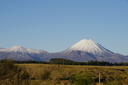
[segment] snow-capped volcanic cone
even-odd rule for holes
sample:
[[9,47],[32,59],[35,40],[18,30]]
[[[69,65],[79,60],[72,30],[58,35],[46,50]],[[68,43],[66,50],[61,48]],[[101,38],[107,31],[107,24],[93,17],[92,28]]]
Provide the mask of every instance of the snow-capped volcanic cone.
[[82,40],[78,42],[66,50],[65,50],[61,52],[52,54],[53,59],[54,57],[58,58],[60,57],[65,59],[69,59],[75,61],[81,62],[85,62],[91,60],[101,61],[116,62],[126,62],[128,61],[128,57],[125,56],[120,54],[114,53],[105,48],[98,43],[90,39],[82,39]]
[[63,52],[65,53],[75,51],[82,51],[90,53],[96,55],[100,55],[105,53],[109,53],[112,54],[114,53],[110,51],[105,48],[98,43],[90,39],[82,39],[82,40],[78,42]]

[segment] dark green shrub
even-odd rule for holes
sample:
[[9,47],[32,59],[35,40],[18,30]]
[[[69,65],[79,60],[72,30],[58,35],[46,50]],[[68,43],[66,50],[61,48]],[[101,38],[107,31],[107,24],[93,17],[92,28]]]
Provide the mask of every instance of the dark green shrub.
[[29,85],[29,77],[28,73],[27,73],[25,68],[20,67],[14,64],[15,62],[12,60],[5,60],[1,63],[0,64],[0,85]]
[[[94,84],[94,80],[92,79],[92,75],[88,73],[87,72],[84,76],[80,75],[76,75],[75,77],[71,79],[72,84],[79,85],[93,85]],[[73,81],[74,81],[74,82],[73,83]]]

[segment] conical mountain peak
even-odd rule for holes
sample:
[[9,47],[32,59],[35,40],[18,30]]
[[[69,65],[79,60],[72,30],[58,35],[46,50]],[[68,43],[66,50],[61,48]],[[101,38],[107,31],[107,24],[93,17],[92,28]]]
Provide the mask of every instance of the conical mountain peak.
[[77,50],[78,51],[83,51],[94,54],[100,54],[108,52],[106,53],[112,53],[112,52],[108,50],[96,42],[91,39],[83,39],[81,40],[75,44],[65,51],[65,52],[69,52]]

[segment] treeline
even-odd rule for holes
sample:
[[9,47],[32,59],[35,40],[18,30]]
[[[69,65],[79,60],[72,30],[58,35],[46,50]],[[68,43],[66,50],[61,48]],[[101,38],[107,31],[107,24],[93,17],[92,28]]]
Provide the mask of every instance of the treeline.
[[[42,64],[54,64],[67,65],[88,65],[101,66],[128,66],[128,62],[116,63],[118,62],[113,63],[105,61],[95,61],[91,60],[87,62],[78,62],[67,59],[59,58],[52,58],[52,60],[51,58],[49,62],[41,61],[30,60],[24,61],[14,61],[14,62],[19,64],[30,63],[34,63],[39,64],[37,63]],[[4,62],[4,60],[0,60],[0,63]]]
[[[22,64],[27,63],[34,63],[45,64],[49,64],[49,62],[41,61],[29,60],[23,61],[19,61],[13,60],[14,63]],[[0,60],[0,63],[3,63],[5,60],[9,60],[7,59],[3,60]]]
[[128,62],[116,63],[118,62],[113,63],[105,61],[95,61],[91,60],[87,62],[76,62],[71,60],[59,58],[54,58],[50,59],[49,63],[51,64],[55,64],[68,65],[88,65],[101,66],[128,66]]

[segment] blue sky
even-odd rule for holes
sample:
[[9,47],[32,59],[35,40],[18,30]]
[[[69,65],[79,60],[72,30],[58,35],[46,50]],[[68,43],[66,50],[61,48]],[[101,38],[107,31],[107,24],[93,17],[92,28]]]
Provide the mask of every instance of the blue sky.
[[128,55],[128,37],[127,39],[128,33],[128,0],[0,0],[0,47],[8,48],[16,45],[21,46],[26,48],[41,49],[50,52],[58,52],[63,51],[82,39],[92,39],[100,44],[106,48],[116,53],[120,53],[126,55]]

